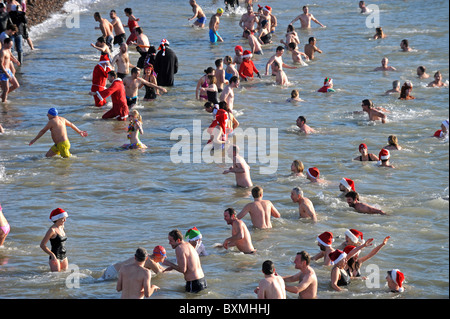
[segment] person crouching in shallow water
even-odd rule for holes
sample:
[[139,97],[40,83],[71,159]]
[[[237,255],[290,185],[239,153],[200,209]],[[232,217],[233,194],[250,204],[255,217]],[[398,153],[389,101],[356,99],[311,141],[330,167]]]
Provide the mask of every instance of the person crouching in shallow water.
[[411,82],[410,81],[406,81],[403,85],[401,89],[400,95],[399,99],[404,100],[408,100],[415,99],[415,97],[411,95],[411,93],[413,86]]

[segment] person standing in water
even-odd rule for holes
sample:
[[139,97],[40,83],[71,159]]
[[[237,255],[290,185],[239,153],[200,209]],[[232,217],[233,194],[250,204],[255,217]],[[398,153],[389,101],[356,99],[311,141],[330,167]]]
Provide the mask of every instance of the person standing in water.
[[[43,251],[49,255],[49,262],[50,268],[52,272],[58,272],[62,271],[67,270],[68,266],[68,259],[66,255],[66,251],[65,244],[67,237],[64,230],[64,226],[68,213],[61,208],[57,208],[50,213],[50,220],[54,223],[48,230],[41,242],[40,246]],[[51,249],[47,248],[47,244],[50,240],[51,245]]]

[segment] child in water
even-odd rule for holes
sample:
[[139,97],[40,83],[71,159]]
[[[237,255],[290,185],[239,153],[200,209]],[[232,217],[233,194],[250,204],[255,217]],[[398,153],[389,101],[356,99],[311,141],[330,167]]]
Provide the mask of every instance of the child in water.
[[129,149],[144,149],[148,147],[140,141],[139,136],[141,134],[143,134],[142,123],[142,118],[138,111],[137,110],[133,110],[129,115],[130,123],[128,127],[128,134],[127,136],[130,141],[130,144],[126,144],[122,145],[122,148]]

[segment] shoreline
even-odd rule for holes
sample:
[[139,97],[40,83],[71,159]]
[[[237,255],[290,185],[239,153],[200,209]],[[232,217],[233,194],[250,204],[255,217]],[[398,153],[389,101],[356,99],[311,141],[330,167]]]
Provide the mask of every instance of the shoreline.
[[54,14],[60,12],[64,5],[69,0],[55,0],[51,1],[45,0],[33,0],[31,1],[27,1],[27,9],[26,14],[28,22],[28,29],[34,26],[44,22]]

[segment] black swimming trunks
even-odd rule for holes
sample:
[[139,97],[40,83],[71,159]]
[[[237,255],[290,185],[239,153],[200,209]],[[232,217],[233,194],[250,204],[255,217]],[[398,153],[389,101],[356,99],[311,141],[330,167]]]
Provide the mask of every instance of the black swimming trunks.
[[203,276],[203,278],[191,281],[187,281],[186,284],[185,288],[186,292],[197,293],[207,288],[207,284],[205,279]]

